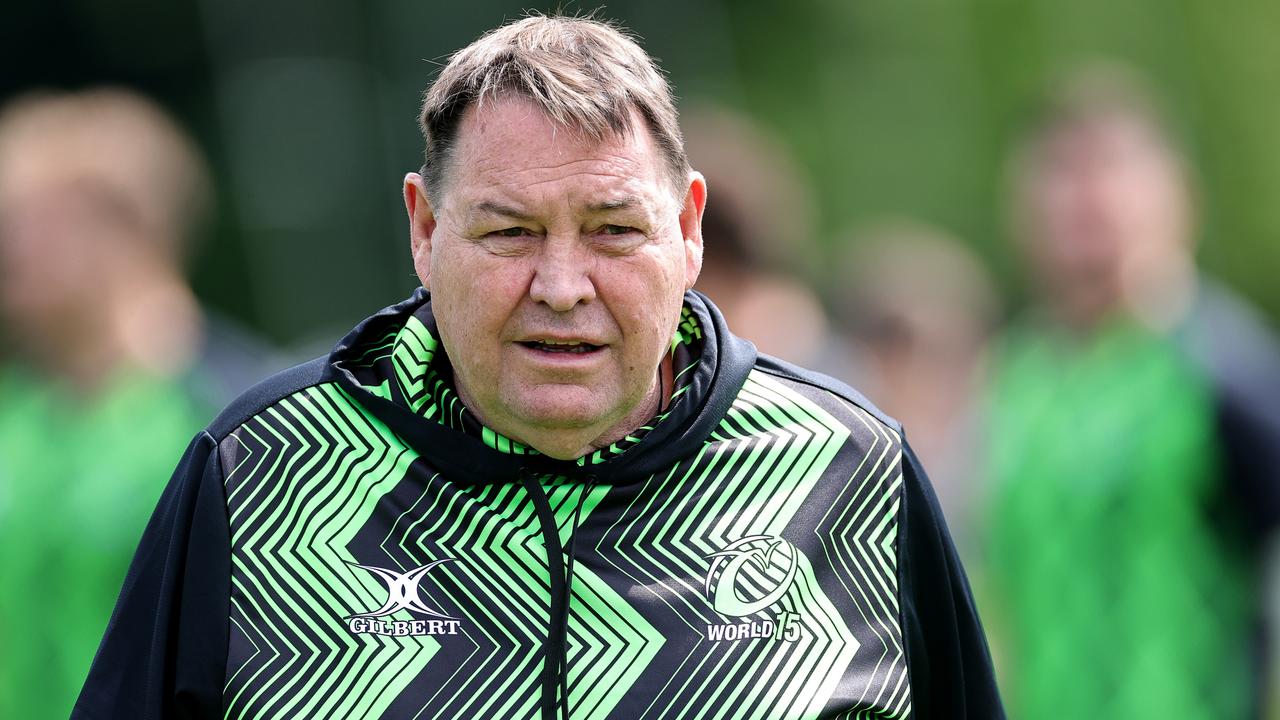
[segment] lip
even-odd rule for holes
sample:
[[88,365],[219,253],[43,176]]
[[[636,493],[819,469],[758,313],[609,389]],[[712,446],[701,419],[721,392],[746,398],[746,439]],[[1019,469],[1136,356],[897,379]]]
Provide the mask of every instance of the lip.
[[577,338],[565,339],[544,336],[537,339],[555,342],[572,342],[577,341],[596,346],[596,349],[584,352],[558,352],[544,350],[525,344],[534,340],[517,341],[512,344],[522,356],[538,364],[564,368],[579,367],[597,363],[605,354],[610,346],[606,344],[599,344]]
[[551,333],[542,334],[538,333],[529,333],[515,340],[516,343],[525,343],[542,341],[546,342],[567,344],[568,343],[581,343],[599,346],[605,346],[609,344],[604,340],[593,337]]

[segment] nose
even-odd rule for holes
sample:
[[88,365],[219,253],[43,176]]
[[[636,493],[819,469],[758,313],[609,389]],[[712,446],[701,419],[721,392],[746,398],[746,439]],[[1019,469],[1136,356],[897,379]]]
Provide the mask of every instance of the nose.
[[579,248],[576,240],[547,238],[536,258],[536,264],[529,293],[532,300],[546,305],[557,312],[568,312],[580,303],[589,303],[595,299],[596,292],[589,273],[591,260],[588,253]]

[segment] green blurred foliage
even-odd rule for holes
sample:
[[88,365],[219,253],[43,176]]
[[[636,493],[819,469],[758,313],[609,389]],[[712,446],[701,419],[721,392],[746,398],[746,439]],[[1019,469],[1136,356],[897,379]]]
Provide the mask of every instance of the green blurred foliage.
[[1280,315],[1280,286],[1273,278],[1280,265],[1280,205],[1271,200],[1280,192],[1280,96],[1271,90],[1280,78],[1280,49],[1272,30],[1280,25],[1280,5],[1262,2],[1218,4],[1201,0],[1079,0],[1070,3],[1017,0],[880,0],[853,2],[813,2],[810,12],[777,13],[777,5],[764,2],[734,3],[734,35],[744,78],[750,78],[747,109],[771,123],[789,139],[818,184],[827,242],[840,241],[843,229],[885,212],[920,217],[955,231],[981,251],[1011,291],[1020,288],[1020,263],[1011,254],[1003,220],[1004,168],[1009,143],[1047,83],[1080,63],[1103,58],[1130,63],[1148,77],[1165,104],[1201,176],[1204,265],[1267,308],[1273,318]]
[[[1204,265],[1280,318],[1280,202],[1280,95],[1273,91],[1280,79],[1280,4],[1255,0],[1074,0],[832,0],[708,2],[620,0],[601,11],[631,27],[669,71],[683,102],[705,98],[743,110],[778,135],[808,172],[821,214],[812,254],[798,265],[814,268],[859,225],[891,215],[917,217],[951,230],[978,249],[1015,299],[1021,288],[1020,262],[1011,253],[1002,222],[1003,170],[1008,142],[1046,82],[1078,62],[1104,57],[1129,62],[1148,75],[1170,110],[1202,177]],[[202,297],[281,341],[322,343],[367,312],[399,297],[413,286],[399,187],[402,174],[421,162],[415,119],[417,99],[441,60],[484,30],[523,13],[524,5],[487,0],[449,5],[402,0],[316,4],[293,0],[260,3],[241,0],[64,0],[7,9],[0,31],[0,98],[39,85],[129,84],[156,95],[182,118],[208,149],[219,184],[219,220],[192,270]],[[570,13],[594,7],[570,3]]]

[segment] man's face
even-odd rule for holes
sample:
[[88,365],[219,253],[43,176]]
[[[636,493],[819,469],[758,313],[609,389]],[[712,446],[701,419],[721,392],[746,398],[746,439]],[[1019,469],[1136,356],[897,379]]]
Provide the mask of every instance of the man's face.
[[106,281],[120,264],[119,255],[129,252],[136,229],[115,211],[111,188],[95,180],[56,177],[46,178],[22,172],[20,163],[0,178],[0,318],[9,324],[19,342],[39,347],[50,339],[77,328],[85,319],[94,316],[90,306],[101,299]]
[[1081,311],[1093,315],[1118,302],[1129,277],[1162,255],[1183,250],[1188,236],[1190,201],[1182,171],[1175,157],[1142,121],[1124,116],[1106,116],[1052,130],[1032,156],[1030,172],[1025,176],[1022,201],[1024,208],[1023,233],[1031,242],[1032,261],[1061,301],[1082,306]]
[[415,266],[424,285],[431,291],[434,314],[464,400],[487,425],[558,458],[574,457],[656,398],[657,370],[676,330],[684,292],[695,282],[701,263],[700,217],[706,188],[697,174],[674,193],[655,144],[637,117],[637,132],[596,142],[552,121],[527,100],[506,96],[472,108],[464,115],[443,191],[432,208],[417,174],[406,178],[406,202],[411,218]]

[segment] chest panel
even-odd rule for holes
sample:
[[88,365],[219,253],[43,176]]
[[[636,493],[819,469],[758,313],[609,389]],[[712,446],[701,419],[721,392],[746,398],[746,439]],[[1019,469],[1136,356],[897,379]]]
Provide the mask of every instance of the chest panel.
[[[898,439],[852,405],[828,411],[781,382],[755,374],[699,454],[645,480],[618,486],[550,477],[541,480],[567,554],[572,549],[567,655],[569,705],[574,719],[906,717],[911,707],[897,609],[896,538],[901,475]],[[531,496],[515,481],[463,486],[443,477],[334,387],[321,385],[294,396],[244,425],[222,444],[233,543],[232,636],[224,698],[228,717],[536,718],[550,610],[550,566]]]

